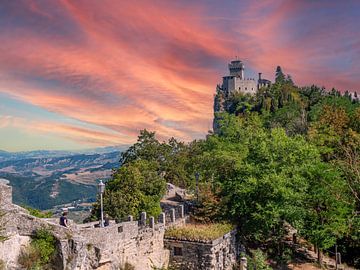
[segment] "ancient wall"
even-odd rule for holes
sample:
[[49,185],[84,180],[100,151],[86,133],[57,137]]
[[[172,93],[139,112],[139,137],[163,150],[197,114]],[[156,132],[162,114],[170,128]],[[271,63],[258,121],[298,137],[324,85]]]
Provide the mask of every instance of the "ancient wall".
[[[1,208],[6,214],[3,221],[7,224],[4,232],[9,239],[0,244],[0,257],[6,264],[7,269],[19,269],[17,262],[17,258],[20,252],[30,241],[30,237],[38,228],[45,228],[51,231],[57,239],[60,253],[59,260],[58,269],[117,269],[127,262],[133,265],[136,270],[151,270],[153,266],[159,267],[167,266],[169,259],[169,250],[164,248],[164,234],[166,226],[171,226],[185,223],[185,217],[182,205],[178,210],[173,209],[168,214],[162,213],[159,218],[150,217],[146,219],[146,214],[142,213],[140,221],[133,221],[130,216],[129,221],[116,224],[113,221],[110,226],[103,228],[94,228],[95,223],[81,224],[73,224],[68,228],[60,226],[57,219],[42,219],[31,216],[26,210],[13,204],[9,200],[5,200],[6,204],[2,203]],[[11,198],[11,188],[0,182],[0,192],[1,198]]]
[[180,266],[180,269],[189,270],[231,270],[233,266],[236,262],[237,256],[236,233],[237,232],[233,231],[213,241],[187,241],[168,238],[164,239],[165,247],[170,250],[170,265]]

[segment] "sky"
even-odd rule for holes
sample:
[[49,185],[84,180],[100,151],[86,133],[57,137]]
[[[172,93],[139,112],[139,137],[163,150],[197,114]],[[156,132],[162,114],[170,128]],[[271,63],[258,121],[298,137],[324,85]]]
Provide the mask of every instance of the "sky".
[[161,1],[79,0],[1,0],[0,9],[0,150],[13,151],[23,151],[39,149],[72,150],[114,145],[127,145],[135,142],[140,130],[145,128],[156,132],[159,139],[164,140],[173,137],[183,141],[204,138],[212,128],[213,102],[216,86],[227,73],[227,64],[236,56],[246,64],[245,76],[254,78],[259,71],[266,79],[274,80],[275,67],[280,64],[285,74],[291,74],[296,84],[302,86],[316,84],[330,89],[334,87],[340,90],[360,91],[360,1],[303,0],[283,1],[268,0],[230,1],[204,0]]

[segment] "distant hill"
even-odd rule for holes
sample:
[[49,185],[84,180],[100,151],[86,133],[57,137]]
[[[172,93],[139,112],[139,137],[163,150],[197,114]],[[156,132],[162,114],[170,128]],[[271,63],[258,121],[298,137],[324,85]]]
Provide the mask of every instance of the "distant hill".
[[41,209],[49,209],[56,205],[62,204],[74,201],[91,201],[95,199],[96,193],[96,181],[99,179],[105,179],[110,177],[113,169],[119,166],[120,153],[126,147],[108,147],[106,148],[92,149],[79,152],[63,151],[46,151],[12,152],[0,151],[0,177],[9,180],[13,190],[14,202],[17,204],[24,204]]

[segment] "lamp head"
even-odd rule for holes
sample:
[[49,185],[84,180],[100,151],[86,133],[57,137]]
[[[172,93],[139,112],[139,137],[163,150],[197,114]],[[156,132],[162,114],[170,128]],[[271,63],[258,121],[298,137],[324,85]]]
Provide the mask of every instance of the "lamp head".
[[102,181],[101,179],[98,185],[98,189],[100,193],[104,193],[105,189],[105,185]]

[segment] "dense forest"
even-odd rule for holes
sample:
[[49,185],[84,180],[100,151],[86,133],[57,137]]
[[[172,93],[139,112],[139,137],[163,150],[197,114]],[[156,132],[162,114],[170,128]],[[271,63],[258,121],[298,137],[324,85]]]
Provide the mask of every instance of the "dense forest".
[[173,138],[166,142],[158,142],[154,132],[141,131],[137,142],[122,154],[120,162],[122,166],[114,172],[112,179],[108,182],[104,197],[105,212],[120,220],[128,214],[138,216],[141,211],[145,211],[154,216],[160,213],[160,200],[165,191],[167,181],[193,191],[195,188],[195,173],[200,176],[200,194],[194,212],[198,222],[230,221],[238,226],[241,242],[247,247],[261,247],[268,255],[279,263],[286,263],[292,256],[291,251],[281,241],[286,233],[285,227],[289,224],[297,230],[298,236],[317,247],[320,263],[323,253],[333,250],[336,244],[343,260],[352,265],[360,268],[360,149],[360,103],[356,95],[342,94],[334,89],[329,91],[316,86],[299,88],[295,85],[290,76],[285,76],[279,67],[276,72],[276,82],[270,87],[259,90],[255,97],[238,93],[225,97],[219,90],[214,100],[221,101],[224,111],[216,114],[216,132],[210,132],[206,138],[188,143],[180,142]]

